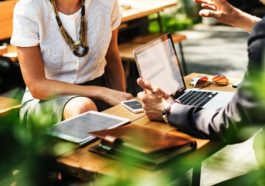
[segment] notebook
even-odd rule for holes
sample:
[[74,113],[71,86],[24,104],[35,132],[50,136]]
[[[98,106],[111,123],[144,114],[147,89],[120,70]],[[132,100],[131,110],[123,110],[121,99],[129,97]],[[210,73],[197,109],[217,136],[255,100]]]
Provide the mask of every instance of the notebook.
[[185,85],[184,79],[181,71],[179,62],[171,34],[166,34],[134,50],[134,54],[138,70],[141,77],[149,82],[153,85],[159,87],[163,90],[172,95],[175,99],[179,99],[182,104],[211,108],[218,108],[226,106],[227,104],[232,98],[234,94],[233,92],[216,91],[212,91],[193,89],[187,89]]
[[76,143],[79,145],[83,145],[95,139],[96,138],[87,132],[89,132],[112,128],[120,126],[126,124],[130,122],[130,120],[125,118],[115,116],[99,112],[91,111],[87,112],[69,119],[58,123],[52,127],[50,132],[52,135],[71,142]]
[[121,160],[123,163],[127,163],[136,165],[147,168],[155,168],[165,164],[170,161],[184,154],[196,149],[196,142],[187,138],[180,137],[173,134],[167,133],[163,133],[160,131],[135,125],[131,125],[127,126],[124,126],[113,129],[108,129],[99,131],[91,132],[89,133],[102,140],[99,144],[94,146],[90,148],[90,151],[95,152],[102,155]]

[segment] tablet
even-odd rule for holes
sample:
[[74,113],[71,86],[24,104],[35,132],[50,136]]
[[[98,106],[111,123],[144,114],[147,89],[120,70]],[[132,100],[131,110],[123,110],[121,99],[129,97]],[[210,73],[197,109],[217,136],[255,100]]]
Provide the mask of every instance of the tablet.
[[89,132],[112,128],[120,126],[126,124],[130,122],[130,120],[125,118],[115,116],[108,114],[103,113],[94,111],[90,111],[88,112],[87,112],[64,121],[58,123],[53,126],[50,133],[54,136],[58,137],[62,139],[76,143],[80,145],[84,145],[96,138],[94,137],[87,132]]

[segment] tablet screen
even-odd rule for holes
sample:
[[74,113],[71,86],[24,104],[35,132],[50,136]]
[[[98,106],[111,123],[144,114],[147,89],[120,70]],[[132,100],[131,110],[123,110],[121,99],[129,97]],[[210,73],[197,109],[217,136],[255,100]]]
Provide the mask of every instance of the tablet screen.
[[90,111],[75,117],[58,123],[54,126],[53,126],[51,131],[52,135],[56,136],[58,137],[81,145],[90,141],[95,138],[91,135],[87,133],[89,132],[96,131],[105,129],[112,128],[128,123],[129,121],[128,119],[114,116],[108,114],[96,112],[94,111]]

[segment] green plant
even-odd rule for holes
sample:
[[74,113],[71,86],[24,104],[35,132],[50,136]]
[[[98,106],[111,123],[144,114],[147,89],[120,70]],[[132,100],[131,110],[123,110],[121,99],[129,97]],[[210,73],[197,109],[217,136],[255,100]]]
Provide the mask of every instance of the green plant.
[[[182,14],[178,14],[174,16],[173,16],[169,14],[165,14],[161,15],[161,20],[163,27],[163,31],[166,32],[170,32],[170,33],[182,30],[189,28],[193,25],[193,21],[189,18]],[[153,21],[153,22],[150,23],[149,27],[149,31],[152,33],[156,33],[160,32],[159,24],[158,23]],[[150,19],[153,19],[154,16],[151,16]]]
[[[51,179],[51,177],[55,177],[54,175],[58,167],[56,161],[56,156],[63,152],[70,149],[72,147],[64,143],[53,138],[47,134],[50,125],[37,125],[33,127],[28,128],[21,124],[18,119],[17,112],[15,111],[4,117],[0,117],[0,146],[1,150],[0,157],[1,161],[0,172],[0,185],[3,186],[17,185],[24,186],[37,186],[45,185],[43,186],[51,185],[57,179]],[[42,121],[48,121],[47,119]]]
[[[191,27],[196,23],[200,22],[201,18],[198,14],[199,9],[197,5],[191,0],[183,0],[179,2],[178,1],[178,6],[162,13],[161,14],[161,20],[164,32],[174,32],[190,28]],[[150,23],[149,27],[149,31],[153,33],[156,33],[160,31],[158,21],[154,21]],[[148,17],[150,20],[154,19],[158,16],[156,15],[152,15]]]

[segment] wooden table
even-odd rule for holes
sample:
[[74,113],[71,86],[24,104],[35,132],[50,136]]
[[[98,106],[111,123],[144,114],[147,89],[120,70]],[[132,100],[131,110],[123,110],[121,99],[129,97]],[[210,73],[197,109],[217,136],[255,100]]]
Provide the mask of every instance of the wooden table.
[[[150,121],[143,113],[139,114],[134,114],[130,112],[121,106],[119,105],[106,110],[105,113],[112,114],[118,116],[129,118],[132,122],[132,124],[139,125],[144,127],[156,129],[165,133],[170,133],[174,134],[178,136],[184,136],[197,141],[197,150],[184,157],[180,158],[180,164],[185,163],[185,167],[178,166],[178,169],[169,170],[166,168],[161,170],[151,171],[143,169],[137,168],[137,173],[140,176],[145,176],[150,175],[154,176],[166,173],[168,171],[175,172],[180,171],[183,173],[191,168],[196,168],[193,163],[197,160],[202,161],[221,148],[217,142],[212,142],[208,140],[195,138],[183,133],[178,131],[173,127],[167,124],[159,122]],[[130,174],[124,166],[119,162],[115,160],[110,159],[98,155],[88,151],[89,148],[99,142],[95,142],[92,144],[90,144],[84,147],[77,148],[75,151],[64,155],[58,158],[59,164],[66,168],[67,172],[73,175],[82,179],[89,180],[93,179],[96,175],[100,175],[129,176]],[[218,87],[214,86],[207,87],[207,89],[217,90],[232,91],[236,90],[230,85],[223,87]],[[194,171],[193,175],[195,180],[194,185],[196,185],[199,183],[200,173],[200,164],[197,168],[198,171]],[[189,89],[188,83],[193,77],[199,74],[194,73],[185,77],[185,81]]]
[[[122,14],[123,12],[122,22],[125,22],[140,18],[145,17],[152,14],[162,11],[167,8],[176,6],[177,4],[177,0],[121,0],[119,1],[122,8]],[[124,7],[131,7],[129,8],[123,8]]]

